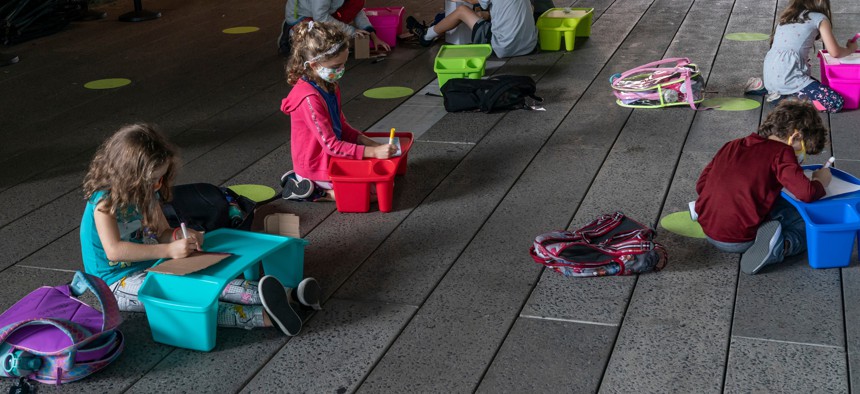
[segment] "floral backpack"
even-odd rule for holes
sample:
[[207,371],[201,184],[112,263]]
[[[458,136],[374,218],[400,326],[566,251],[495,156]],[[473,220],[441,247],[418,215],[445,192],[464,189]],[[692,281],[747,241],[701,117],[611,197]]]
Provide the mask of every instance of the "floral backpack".
[[[122,321],[115,297],[105,282],[98,278],[78,271],[71,284],[53,287],[45,286],[35,290],[20,300],[0,316],[0,377],[21,378],[21,385],[26,384],[26,379],[31,379],[44,383],[60,384],[80,380],[104,368],[119,357],[125,345],[122,334],[117,328]],[[103,311],[99,311],[76,298],[88,290],[95,294]]]
[[704,80],[700,73],[697,65],[690,62],[689,58],[668,58],[643,65],[632,69],[620,74],[613,75],[610,80],[614,95],[617,99],[616,103],[621,106],[635,108],[660,108],[681,105],[689,105],[692,109],[697,109],[696,105],[704,100]]
[[550,268],[565,276],[582,277],[625,275],[661,270],[668,263],[668,255],[664,246],[653,241],[655,234],[654,230],[627,217],[621,212],[601,215],[581,228],[571,231],[556,231],[539,235],[530,249],[530,254],[534,261]]

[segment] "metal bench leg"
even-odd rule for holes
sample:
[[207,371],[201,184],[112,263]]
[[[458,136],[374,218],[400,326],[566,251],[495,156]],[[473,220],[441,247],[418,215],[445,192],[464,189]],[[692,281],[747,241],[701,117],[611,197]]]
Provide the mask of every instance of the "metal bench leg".
[[119,21],[132,22],[138,22],[155,19],[161,17],[161,12],[154,12],[142,9],[141,0],[134,0],[134,4],[135,10],[119,16]]

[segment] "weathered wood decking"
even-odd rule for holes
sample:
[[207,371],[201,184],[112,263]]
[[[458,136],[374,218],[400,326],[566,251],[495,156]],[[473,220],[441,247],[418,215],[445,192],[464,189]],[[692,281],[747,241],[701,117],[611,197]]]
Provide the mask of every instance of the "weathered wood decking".
[[[409,174],[397,182],[392,213],[339,214],[332,205],[278,201],[258,210],[258,219],[273,211],[297,212],[307,241],[306,274],[318,278],[325,289],[325,310],[309,317],[302,335],[289,339],[272,330],[219,330],[217,348],[208,354],[154,344],[144,315],[126,314],[127,349],[120,360],[103,372],[57,390],[73,392],[560,392],[701,393],[724,392],[848,392],[860,382],[858,365],[860,274],[856,262],[848,269],[812,270],[801,257],[752,277],[738,273],[738,256],[720,253],[704,242],[661,231],[658,239],[669,248],[670,264],[664,271],[635,277],[566,279],[533,263],[526,252],[535,234],[582,224],[601,213],[618,209],[648,224],[686,207],[700,171],[723,142],[751,133],[770,107],[744,112],[627,109],[616,106],[607,85],[609,75],[662,57],[687,56],[701,66],[710,96],[739,96],[747,77],[759,74],[767,43],[723,40],[725,33],[747,31],[768,33],[785,0],[556,0],[556,4],[595,7],[592,37],[578,41],[574,53],[552,52],[510,59],[493,72],[533,75],[547,112],[517,111],[499,114],[448,114],[419,137],[410,154]],[[123,2],[102,6],[110,14],[107,20],[76,24],[62,33],[1,50],[18,53],[22,62],[0,70],[0,205],[0,308],[5,308],[36,287],[66,282],[81,265],[78,230],[83,204],[79,183],[96,146],[121,124],[134,121],[157,122],[182,150],[185,164],[178,182],[257,183],[277,187],[278,176],[290,167],[289,119],[277,110],[288,89],[275,45],[281,22],[283,2],[268,0],[257,2],[147,0],[146,7],[164,12],[161,20],[135,24],[114,21],[131,6]],[[437,49],[402,45],[385,62],[350,61],[342,86],[345,113],[352,124],[364,130],[395,111],[407,99],[375,100],[361,96],[368,87],[407,86],[417,91],[434,80],[432,62]],[[832,150],[841,168],[860,174],[860,111],[825,116],[831,126]],[[860,24],[860,3],[833,1],[837,37],[849,37]],[[442,2],[368,0],[368,6],[405,5],[409,13],[430,21]],[[132,78],[132,85],[106,92],[83,89],[85,81],[111,77]],[[260,26],[258,33],[228,36],[221,29],[246,25]]]

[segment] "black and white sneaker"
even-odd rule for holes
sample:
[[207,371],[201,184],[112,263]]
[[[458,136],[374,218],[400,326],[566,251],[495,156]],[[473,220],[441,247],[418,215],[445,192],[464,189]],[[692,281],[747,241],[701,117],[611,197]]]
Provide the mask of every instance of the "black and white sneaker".
[[308,179],[297,180],[294,170],[290,170],[281,176],[280,183],[283,188],[282,195],[282,199],[293,200],[302,200],[310,196],[314,193],[314,185],[312,181]]
[[308,277],[301,281],[294,291],[295,292],[294,296],[298,299],[299,303],[315,310],[322,310],[320,303],[322,294],[321,288],[317,280],[311,277]]
[[290,294],[286,291],[281,282],[272,276],[266,275],[258,282],[258,290],[261,302],[273,325],[278,328],[285,334],[289,336],[295,336],[301,331],[302,325],[301,319],[291,304],[291,299]]
[[427,47],[431,46],[434,40],[429,40],[425,39],[425,37],[429,28],[425,23],[418,22],[413,16],[408,16],[406,22],[407,26],[407,30],[417,37],[418,41],[421,46]]
[[16,55],[6,54],[0,53],[0,66],[4,66],[14,64],[18,62],[20,58]]

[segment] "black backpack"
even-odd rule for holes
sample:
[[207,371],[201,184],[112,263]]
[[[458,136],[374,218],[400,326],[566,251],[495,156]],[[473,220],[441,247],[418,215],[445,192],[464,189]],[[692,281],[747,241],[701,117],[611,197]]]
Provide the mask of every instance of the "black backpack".
[[536,96],[536,83],[530,76],[500,75],[484,79],[474,79],[456,78],[448,80],[441,88],[444,100],[445,109],[449,112],[471,111],[478,110],[487,113],[497,110],[506,110],[528,108],[525,100],[527,96],[537,101],[543,101],[540,97]]
[[4,2],[0,1],[0,44],[12,45],[32,39],[56,33],[66,27],[70,21],[80,18],[88,12],[88,0],[10,0]]
[[250,230],[254,216],[255,202],[245,197],[238,195],[229,189],[206,183],[196,183],[174,186],[172,190],[172,201],[162,204],[162,209],[171,227],[179,227],[183,221],[190,228],[200,231],[210,231],[220,228],[232,228],[244,230]]

